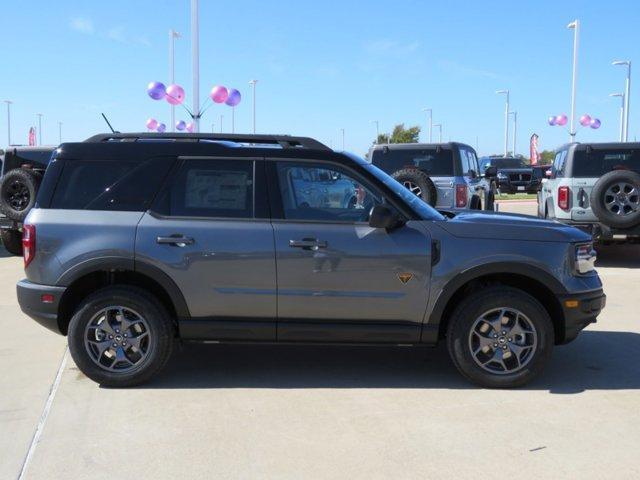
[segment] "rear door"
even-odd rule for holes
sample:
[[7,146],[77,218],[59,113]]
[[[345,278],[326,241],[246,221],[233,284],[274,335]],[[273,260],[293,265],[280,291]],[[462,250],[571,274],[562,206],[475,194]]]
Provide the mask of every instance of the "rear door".
[[275,340],[276,298],[276,281],[273,230],[268,217],[268,207],[264,179],[264,163],[261,159],[247,158],[183,158],[171,181],[139,223],[136,241],[136,264],[143,263],[158,268],[172,279],[184,296],[191,318],[180,320],[181,335],[186,338],[221,340]]
[[481,209],[484,209],[486,197],[486,193],[488,190],[488,185],[485,179],[480,174],[480,170],[477,157],[475,151],[469,148],[463,146],[459,149],[462,162],[463,175],[469,187],[469,194],[479,196],[481,203]]

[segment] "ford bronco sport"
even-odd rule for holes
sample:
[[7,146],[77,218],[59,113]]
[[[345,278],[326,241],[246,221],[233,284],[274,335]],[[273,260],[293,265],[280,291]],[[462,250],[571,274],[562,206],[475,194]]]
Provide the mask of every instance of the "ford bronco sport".
[[455,365],[465,377],[486,387],[512,387],[525,384],[544,368],[554,345],[571,342],[585,326],[595,321],[605,301],[589,235],[569,226],[525,216],[466,211],[439,213],[378,168],[351,154],[337,153],[313,139],[287,136],[141,133],[97,135],[81,143],[65,143],[58,148],[45,174],[36,205],[25,220],[23,241],[26,278],[17,284],[18,301],[24,312],[49,329],[67,336],[71,356],[84,374],[105,386],[131,386],[150,380],[168,360],[177,341],[432,345],[445,340]]

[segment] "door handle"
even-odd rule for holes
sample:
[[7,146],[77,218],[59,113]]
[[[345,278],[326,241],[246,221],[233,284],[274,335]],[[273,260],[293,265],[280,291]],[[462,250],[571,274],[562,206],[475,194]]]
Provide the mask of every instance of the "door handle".
[[180,235],[172,235],[170,236],[158,236],[156,240],[157,243],[163,245],[172,245],[180,247],[184,247],[187,245],[195,244],[195,240],[193,238]]
[[327,248],[327,241],[320,241],[316,239],[310,239],[306,238],[301,240],[289,240],[289,246],[293,248],[301,248],[305,250],[318,251],[316,250]]

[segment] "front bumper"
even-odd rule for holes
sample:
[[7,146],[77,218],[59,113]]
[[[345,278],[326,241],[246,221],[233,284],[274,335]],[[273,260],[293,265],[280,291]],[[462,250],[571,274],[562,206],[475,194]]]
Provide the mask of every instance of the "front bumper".
[[582,330],[590,324],[595,323],[598,316],[606,304],[606,296],[603,290],[598,290],[576,294],[570,294],[564,295],[559,298],[561,302],[565,320],[564,325],[564,331],[560,343],[566,344],[575,339]]
[[[63,334],[59,327],[58,320],[58,308],[60,300],[67,287],[50,286],[33,283],[25,279],[18,282],[16,287],[18,300],[20,307],[24,313],[48,329],[59,334]],[[43,302],[43,295],[49,295],[53,297],[53,301],[49,302]]]

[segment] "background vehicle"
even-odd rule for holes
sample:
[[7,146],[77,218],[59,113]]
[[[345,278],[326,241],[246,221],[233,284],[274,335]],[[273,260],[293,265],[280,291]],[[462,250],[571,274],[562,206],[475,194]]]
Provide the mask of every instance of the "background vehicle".
[[430,205],[437,208],[448,209],[494,210],[495,190],[492,186],[492,179],[496,176],[493,170],[481,173],[476,153],[472,147],[461,143],[452,142],[440,144],[393,144],[372,146],[366,157],[376,166],[391,176]]
[[480,161],[481,172],[485,172],[488,167],[493,166],[497,168],[497,187],[500,193],[504,193],[511,194],[520,192],[525,193],[537,193],[540,189],[542,177],[534,173],[534,170],[526,159],[519,157],[511,157],[491,156],[481,158]]
[[[115,134],[95,136],[85,142],[60,145],[47,169],[37,203],[24,224],[24,260],[27,279],[17,283],[18,300],[23,311],[49,329],[67,335],[70,351],[78,367],[90,378],[105,385],[130,386],[149,380],[168,361],[176,338],[192,341],[431,345],[446,340],[454,364],[468,379],[488,387],[510,387],[525,384],[542,370],[554,345],[569,342],[597,316],[604,304],[602,285],[593,265],[595,258],[588,235],[571,227],[524,216],[448,210],[445,217],[379,169],[356,156],[336,152],[309,138],[274,136],[190,134]],[[355,184],[356,202],[346,202]]]
[[55,147],[36,147],[14,146],[7,149],[2,155],[0,185],[0,234],[3,244],[8,251],[15,255],[22,255],[22,237],[21,228],[22,222],[35,203],[37,192],[43,175]]
[[637,242],[640,238],[640,143],[606,143],[584,144],[575,143],[566,145],[558,150],[555,157],[550,178],[544,181],[539,197],[538,216],[553,219],[581,228],[590,233],[597,239],[606,240],[618,238]]

